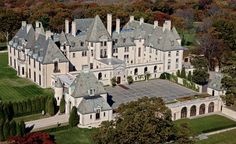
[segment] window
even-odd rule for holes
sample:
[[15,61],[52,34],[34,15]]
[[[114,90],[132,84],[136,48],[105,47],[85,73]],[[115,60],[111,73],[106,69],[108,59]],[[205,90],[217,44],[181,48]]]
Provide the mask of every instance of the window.
[[54,73],[60,72],[59,68],[58,67],[58,62],[56,60],[54,63]]
[[168,57],[171,57],[171,52],[168,52]]
[[104,118],[106,116],[106,112],[104,112]]
[[129,52],[129,47],[125,47],[125,52]]
[[138,57],[142,56],[141,55],[141,48],[139,46],[138,51]]
[[14,57],[15,55],[15,48],[14,50]]
[[14,58],[14,67],[16,70],[16,60]]
[[104,42],[104,46],[107,46],[107,42],[105,40]]
[[9,49],[9,50],[11,54],[11,46]]
[[95,91],[95,89],[90,89],[89,91],[89,95],[92,96],[94,95]]
[[31,69],[29,69],[29,77],[31,80]]
[[29,66],[31,64],[31,60],[29,56]]
[[34,82],[36,82],[36,72],[34,72]]
[[118,48],[114,48],[113,51],[114,53],[118,53]]
[[41,85],[41,75],[39,73],[39,85]]
[[90,115],[90,119],[92,119],[92,115]]
[[10,57],[10,64],[12,67],[12,57]]
[[106,59],[107,55],[107,49],[104,49],[104,56]]
[[127,60],[129,57],[128,53],[127,55],[124,55],[124,59]]
[[90,63],[90,69],[93,69],[93,63]]
[[138,75],[138,68],[135,68],[134,71],[134,75]]
[[100,119],[100,109],[97,109],[96,112],[96,120]]
[[39,71],[41,71],[41,63],[39,61],[38,65],[39,63]]
[[82,51],[82,56],[84,56],[82,57],[87,56],[87,51]]
[[80,45],[83,46],[84,46],[84,42],[81,42]]
[[157,71],[157,66],[154,66],[154,73],[158,72]]
[[155,53],[157,54],[155,55],[158,55],[158,51],[157,48]]
[[91,43],[91,47],[93,47],[93,43]]
[[34,58],[34,69],[36,65],[36,60]]
[[179,51],[176,51],[176,56],[179,56]]
[[178,69],[179,65],[179,59],[177,57],[176,62],[176,69]]
[[103,42],[101,42],[101,46],[103,46]]
[[24,75],[24,67],[22,67],[22,75]]
[[91,56],[95,55],[93,54],[93,50],[91,50]]
[[99,73],[98,76],[98,80],[102,80],[102,73]]
[[169,70],[171,66],[171,59],[168,59],[168,68],[167,69]]
[[73,57],[74,59],[76,55],[74,54],[76,53],[73,53]]

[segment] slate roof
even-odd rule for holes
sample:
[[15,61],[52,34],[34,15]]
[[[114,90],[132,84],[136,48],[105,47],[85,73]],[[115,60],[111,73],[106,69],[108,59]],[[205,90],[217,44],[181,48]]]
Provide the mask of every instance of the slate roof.
[[111,40],[111,37],[104,25],[101,20],[99,16],[97,15],[94,19],[92,23],[89,28],[87,35],[86,40],[94,42],[98,42],[99,41],[101,37],[108,38],[106,39]]
[[101,111],[113,110],[112,109],[109,105],[105,100],[103,97],[99,96],[86,96],[88,97],[84,97],[79,105],[77,109],[81,114],[85,114],[96,113],[96,109],[99,108],[101,108]]
[[83,19],[76,19],[74,20],[76,24],[77,34],[83,32],[87,32],[89,28],[89,26],[93,23],[94,19],[95,18],[87,18]]
[[56,82],[55,83],[55,87],[60,88],[64,87],[63,86],[62,82],[61,82],[60,78],[57,78]]
[[222,87],[221,81],[223,77],[223,74],[222,73],[214,72],[213,72],[209,75],[211,75],[210,82],[208,83],[208,87],[213,89],[216,90],[220,90],[218,91],[223,90]]
[[103,86],[97,79],[92,72],[81,72],[76,78],[72,84],[71,83],[72,95],[70,96],[78,98],[79,97],[84,97],[89,95],[88,91],[91,89],[95,89],[94,94],[95,95],[105,94],[106,92]]

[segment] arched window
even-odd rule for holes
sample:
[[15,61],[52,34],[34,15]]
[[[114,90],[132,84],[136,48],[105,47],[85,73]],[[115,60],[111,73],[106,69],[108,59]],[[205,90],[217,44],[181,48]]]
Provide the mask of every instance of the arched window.
[[54,70],[55,74],[57,72],[59,72],[58,65],[58,61],[55,61],[54,64]]
[[196,116],[196,106],[194,104],[190,109],[190,116]]
[[199,115],[205,114],[205,104],[201,104],[199,110]]
[[98,75],[98,80],[102,80],[102,74],[101,71]]
[[208,113],[214,112],[214,102],[211,102],[208,107]]
[[134,75],[138,75],[138,68],[135,68],[134,71]]
[[148,69],[146,66],[144,69],[144,73],[146,73]]
[[187,116],[187,107],[183,107],[181,110],[181,118],[186,118]]
[[154,73],[158,72],[157,71],[157,66],[154,66]]

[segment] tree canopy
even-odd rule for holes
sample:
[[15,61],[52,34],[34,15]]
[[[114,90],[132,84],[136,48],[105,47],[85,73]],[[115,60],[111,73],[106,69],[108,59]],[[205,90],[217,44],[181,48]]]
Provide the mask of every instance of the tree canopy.
[[185,133],[187,129],[180,129],[179,127],[175,126],[171,119],[171,113],[169,109],[165,105],[165,104],[161,98],[150,98],[144,97],[144,98],[124,104],[123,104],[117,109],[117,113],[118,117],[113,121],[107,122],[103,122],[101,127],[98,131],[93,137],[95,142],[99,144],[110,144],[115,143],[119,144],[124,143],[135,143],[156,144],[169,142],[182,143],[184,142],[191,143],[191,141],[189,138],[189,133]]

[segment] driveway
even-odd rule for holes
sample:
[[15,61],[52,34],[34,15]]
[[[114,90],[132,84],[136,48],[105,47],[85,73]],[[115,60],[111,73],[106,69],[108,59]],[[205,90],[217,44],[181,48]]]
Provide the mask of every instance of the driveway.
[[172,82],[166,80],[156,79],[154,80],[144,81],[140,82],[136,82],[130,85],[122,85],[114,87],[105,87],[105,89],[108,93],[109,95],[108,100],[110,104],[111,104],[113,108],[117,108],[121,103],[125,103],[130,101],[137,100],[137,99],[145,96],[152,97],[161,97],[163,98],[165,102],[169,102],[181,97],[192,96],[199,94],[199,93],[187,88],[181,86]]

